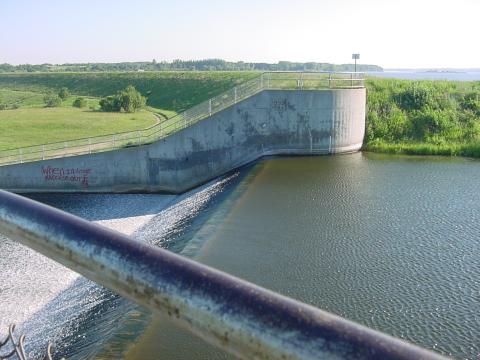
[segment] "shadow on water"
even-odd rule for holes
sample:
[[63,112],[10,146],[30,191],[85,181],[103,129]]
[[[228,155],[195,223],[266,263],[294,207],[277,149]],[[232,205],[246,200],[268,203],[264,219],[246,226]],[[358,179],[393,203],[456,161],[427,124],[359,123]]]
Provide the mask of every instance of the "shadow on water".
[[[55,296],[44,306],[25,321],[18,329],[28,335],[27,350],[33,358],[40,358],[46,341],[52,341],[55,345],[54,357],[66,357],[70,359],[83,359],[93,357],[106,342],[115,347],[112,351],[119,353],[141,333],[149,319],[150,313],[127,300],[85,278],[78,276],[66,289]],[[234,190],[236,186],[249,171],[249,166],[239,171],[216,180],[180,196],[176,196],[169,200],[167,207],[156,213],[151,210],[159,199],[156,195],[125,195],[33,194],[30,198],[65,210],[92,221],[118,219],[154,213],[155,215],[144,225],[134,232],[132,236],[142,241],[179,253],[185,246],[196,231],[208,218],[210,213]],[[127,330],[127,332],[115,332],[119,327]],[[33,266],[27,272],[39,271]],[[115,340],[109,341],[113,335]],[[115,357],[111,351],[110,357]]]

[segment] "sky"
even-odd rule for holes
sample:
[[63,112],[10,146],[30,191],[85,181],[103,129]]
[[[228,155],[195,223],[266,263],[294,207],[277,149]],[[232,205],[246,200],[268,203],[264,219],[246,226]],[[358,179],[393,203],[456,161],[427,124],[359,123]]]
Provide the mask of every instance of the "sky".
[[220,58],[231,61],[266,62],[290,61],[307,62],[351,63],[351,53],[361,53],[360,63],[376,64],[386,68],[480,68],[480,23],[480,0],[327,0],[197,0],[128,0],[83,0],[77,1],[61,0],[0,0],[0,63],[22,64],[137,61]]

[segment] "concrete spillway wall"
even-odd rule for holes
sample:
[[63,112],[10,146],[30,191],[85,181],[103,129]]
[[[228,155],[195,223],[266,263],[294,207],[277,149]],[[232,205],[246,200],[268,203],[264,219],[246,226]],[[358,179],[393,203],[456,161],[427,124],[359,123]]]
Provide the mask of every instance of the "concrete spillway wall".
[[0,188],[16,192],[160,192],[180,193],[266,155],[313,154],[328,154],[352,152],[360,149],[363,141],[365,125],[366,92],[364,88],[352,89],[306,90],[265,90],[251,97],[152,144],[112,151],[0,167]]

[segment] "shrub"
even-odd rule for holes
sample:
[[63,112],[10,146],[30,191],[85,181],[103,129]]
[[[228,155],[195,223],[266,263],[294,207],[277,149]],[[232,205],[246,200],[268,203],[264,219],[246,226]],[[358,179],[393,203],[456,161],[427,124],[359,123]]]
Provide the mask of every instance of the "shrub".
[[58,94],[58,95],[61,100],[65,100],[70,96],[70,92],[69,92],[68,88],[64,87],[62,88],[61,88]]
[[75,99],[73,103],[73,106],[79,108],[83,108],[87,106],[87,102],[83,97],[79,97]]
[[124,111],[129,112],[134,112],[141,109],[146,104],[146,98],[141,95],[141,93],[136,90],[133,86],[129,85],[122,91],[118,94],[119,96],[121,107]]
[[7,108],[7,104],[4,103],[0,103],[0,110],[6,110]]
[[414,83],[406,89],[398,94],[397,95],[395,100],[399,107],[403,110],[420,110],[430,104],[432,104],[432,94],[429,88],[425,86]]
[[112,96],[108,96],[100,100],[100,106],[103,111],[107,111],[111,112],[116,111],[121,111],[122,109],[126,112],[134,112],[141,109],[146,104],[146,98],[141,95],[133,86],[127,86],[125,89]]
[[47,108],[48,107],[56,107],[60,106],[62,101],[60,97],[57,95],[48,93],[44,95],[44,102]]
[[464,97],[460,100],[460,104],[463,110],[469,110],[475,113],[480,115],[480,94],[476,92],[470,92],[463,96]]
[[99,103],[101,110],[107,112],[117,112],[121,111],[121,103],[118,95],[116,96],[108,96],[104,98],[101,99]]

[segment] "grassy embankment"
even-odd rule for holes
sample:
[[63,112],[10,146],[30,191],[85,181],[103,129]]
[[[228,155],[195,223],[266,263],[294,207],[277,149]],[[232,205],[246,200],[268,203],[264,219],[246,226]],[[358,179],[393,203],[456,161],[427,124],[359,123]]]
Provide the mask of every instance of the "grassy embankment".
[[17,109],[0,111],[0,150],[22,147],[59,141],[64,141],[131,130],[141,129],[155,124],[157,120],[153,113],[143,110],[136,113],[106,113],[90,109],[89,107],[96,109],[98,105],[98,99],[92,98],[87,99],[88,107],[81,109],[72,107],[72,102],[76,97],[72,96],[65,100],[60,107],[52,108],[45,108],[43,101],[43,95],[39,93],[19,91],[11,91],[2,89],[0,95],[5,104],[16,104]]
[[370,151],[399,154],[422,155],[438,155],[480,157],[480,82],[422,81],[397,80],[389,79],[368,79],[367,84],[368,94],[366,135],[364,149]]
[[[41,92],[56,91],[65,86],[75,95],[91,96],[89,107],[98,106],[98,97],[111,94],[131,84],[148,97],[147,104],[152,111],[161,111],[169,117],[258,75],[254,72],[144,72],[140,73],[45,73],[23,74],[0,74],[0,88],[10,91],[0,91],[0,98],[14,97],[13,90],[17,90],[16,95],[22,94],[21,108],[17,110],[0,111],[0,148],[8,141],[15,144],[11,139],[15,132],[15,121],[19,122],[18,127],[26,129],[21,138],[27,138],[36,143],[42,143],[67,137],[91,136],[100,132],[91,128],[93,133],[82,133],[80,129],[63,124],[66,132],[53,139],[54,127],[46,131],[38,124],[38,130],[28,131],[29,123],[41,118],[40,114],[58,114],[59,121],[73,115],[74,111],[82,111],[98,118],[85,118],[85,129],[102,123],[102,119],[107,122],[103,125],[109,133],[133,129],[130,125],[140,125],[141,121],[127,121],[140,114],[121,114],[125,119],[125,125],[112,114],[68,108],[73,100],[73,96],[59,109],[43,109]],[[480,82],[415,81],[386,79],[369,79],[367,83],[368,93],[367,125],[364,149],[368,151],[426,155],[455,155],[480,157]],[[24,111],[29,107],[36,109],[29,113]],[[5,128],[10,128],[10,133],[5,132]],[[109,128],[107,118],[111,119]],[[20,110],[26,112],[22,116]],[[24,146],[25,142],[17,145]]]
[[[157,121],[151,112],[157,112],[169,118],[179,112],[220,93],[243,81],[258,75],[252,72],[211,72],[202,73],[159,72],[155,73],[72,73],[52,74],[46,73],[24,74],[0,74],[0,103],[5,103],[11,108],[15,105],[18,109],[4,110],[0,111],[0,150],[52,142],[140,129],[153,125]],[[147,97],[147,110],[132,114],[99,112],[99,97],[110,95],[129,85],[133,85]],[[45,108],[43,102],[43,93],[50,91],[57,92],[63,87],[67,87],[73,95],[63,102],[60,108]],[[87,100],[87,107],[82,109],[72,108],[72,103],[78,95],[85,96]]]

